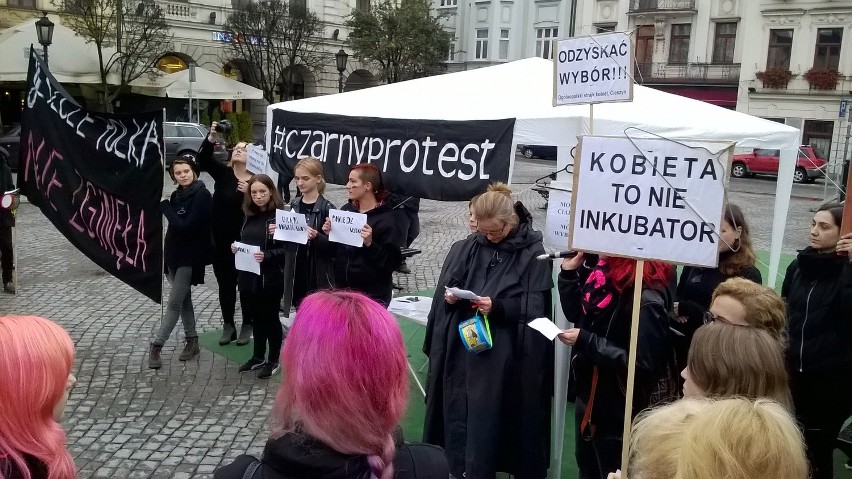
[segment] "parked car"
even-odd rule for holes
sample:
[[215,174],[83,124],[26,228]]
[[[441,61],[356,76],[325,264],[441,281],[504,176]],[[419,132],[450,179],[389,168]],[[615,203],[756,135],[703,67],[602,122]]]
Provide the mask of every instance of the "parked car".
[[[170,166],[173,160],[179,156],[188,155],[195,157],[205,137],[207,137],[209,131],[208,127],[197,123],[181,122],[164,122],[165,157],[167,166]],[[228,160],[228,152],[224,144],[219,140],[214,147],[214,158],[221,162],[226,163]]]
[[519,145],[518,150],[524,157],[529,158],[556,159],[557,155],[557,146],[537,145]]
[[0,159],[5,159],[12,171],[17,171],[20,139],[21,131],[21,125],[17,124],[0,133]]
[[[758,174],[778,175],[780,152],[776,149],[762,149],[758,148],[749,153],[733,155],[731,175],[736,178],[741,178]],[[818,178],[825,176],[825,169],[827,162],[824,155],[817,149],[809,145],[799,146],[798,156],[793,178],[795,183],[809,183]]]

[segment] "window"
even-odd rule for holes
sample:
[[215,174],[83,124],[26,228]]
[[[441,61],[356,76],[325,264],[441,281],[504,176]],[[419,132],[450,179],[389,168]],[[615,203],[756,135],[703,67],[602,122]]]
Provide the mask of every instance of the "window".
[[289,4],[290,12],[294,15],[299,15],[304,16],[307,11],[307,0],[290,0]]
[[178,132],[177,136],[181,137],[192,138],[202,138],[205,136],[203,132],[199,131],[196,127],[180,125],[176,126]]
[[448,7],[457,6],[457,4],[458,0],[440,0],[439,6],[442,7]]
[[169,124],[164,124],[164,137],[166,137],[173,138],[178,137],[177,127],[175,125]]
[[370,8],[370,0],[357,0],[356,7],[357,11],[368,11]]
[[35,9],[35,0],[8,0],[7,5],[11,7],[26,8],[31,9]]
[[[831,151],[832,134],[834,127],[834,121],[809,120],[805,120],[804,124],[802,140],[802,145],[810,145],[821,152],[826,152]],[[823,154],[822,158],[828,158]]]
[[671,38],[669,56],[669,63],[687,63],[688,61],[690,36],[691,32],[691,24],[673,24],[671,27]]
[[605,33],[614,32],[616,27],[616,24],[600,24],[602,25],[597,25],[595,26],[596,30],[596,33]]
[[774,29],[770,31],[767,62],[767,69],[772,68],[779,68],[789,70],[792,49],[793,33],[793,29]]
[[475,59],[488,59],[488,43],[489,29],[477,29],[476,32]]
[[552,41],[558,39],[558,27],[550,27],[548,28],[540,28],[536,29],[536,55],[544,59],[553,59]]
[[733,63],[737,27],[737,23],[716,23],[712,61],[714,63]]
[[843,30],[842,28],[827,28],[825,29],[818,29],[814,63],[815,68],[838,70],[839,66],[840,53]]
[[451,41],[449,45],[449,48],[446,60],[450,61],[454,61],[455,59],[455,51],[456,53],[455,45],[455,41]]
[[509,46],[509,29],[501,29],[499,47],[499,59],[504,60],[508,60]]

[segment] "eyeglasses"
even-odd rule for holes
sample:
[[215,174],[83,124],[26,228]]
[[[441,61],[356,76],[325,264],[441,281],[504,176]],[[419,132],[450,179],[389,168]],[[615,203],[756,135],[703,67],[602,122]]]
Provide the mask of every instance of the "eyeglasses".
[[745,325],[734,323],[729,320],[723,316],[717,315],[708,310],[703,314],[703,320],[704,324],[708,324],[712,322],[716,322],[717,321],[721,323],[737,326],[745,326]]

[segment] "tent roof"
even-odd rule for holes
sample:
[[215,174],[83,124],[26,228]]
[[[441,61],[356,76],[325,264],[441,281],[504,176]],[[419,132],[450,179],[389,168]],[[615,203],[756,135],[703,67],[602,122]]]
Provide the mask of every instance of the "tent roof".
[[[578,122],[585,133],[589,133],[589,107],[585,105],[553,107],[553,63],[540,58],[529,58],[495,66],[430,77],[338,94],[273,104],[268,108],[300,112],[319,112],[351,116],[453,120],[516,118],[515,138],[518,143],[555,145],[574,145],[577,139],[566,135],[578,131]],[[633,102],[607,103],[594,105],[594,133],[600,135],[624,135],[626,127],[635,128],[628,133],[632,136],[641,134],[641,130],[669,138],[690,138],[711,140],[736,141],[739,146],[750,147],[797,148],[798,136],[796,128],[719,107],[703,102],[635,85]]]
[[[52,44],[49,48],[49,70],[60,83],[100,83],[99,66],[96,50],[93,44],[86,43],[85,39],[77,35],[70,29],[56,22],[54,29]],[[4,58],[0,65],[0,81],[26,81],[29,62],[29,50],[31,45],[41,53],[41,48],[37,39],[35,23],[38,19],[32,18],[0,32],[0,58]]]
[[[202,68],[196,68],[196,81],[192,83],[192,97],[202,99],[226,100],[247,99],[263,99],[263,91],[253,87]],[[132,90],[136,93],[152,96],[175,98],[189,98],[189,68],[181,71],[152,78],[145,76],[131,82]]]

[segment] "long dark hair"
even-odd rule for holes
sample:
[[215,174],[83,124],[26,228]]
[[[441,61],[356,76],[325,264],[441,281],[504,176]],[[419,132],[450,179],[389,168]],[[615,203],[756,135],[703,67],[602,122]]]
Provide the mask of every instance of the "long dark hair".
[[829,212],[832,216],[834,220],[835,225],[839,228],[841,226],[843,209],[843,205],[839,203],[826,203],[818,208],[817,212],[825,211]]
[[[242,208],[246,216],[252,216],[273,209],[278,209],[283,208],[284,203],[272,179],[267,174],[256,174],[248,182],[244,196]],[[270,192],[270,201],[263,210],[253,202],[251,192],[251,186],[258,182],[267,187]]]
[[725,262],[719,262],[719,271],[723,274],[728,276],[740,273],[747,268],[755,265],[756,261],[748,225],[740,207],[734,204],[728,203],[724,209],[723,220],[735,229],[741,227],[740,237],[737,241],[737,249],[731,248],[732,254],[726,258]]

